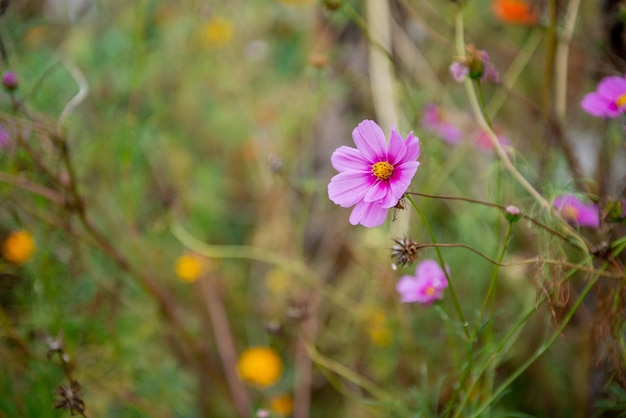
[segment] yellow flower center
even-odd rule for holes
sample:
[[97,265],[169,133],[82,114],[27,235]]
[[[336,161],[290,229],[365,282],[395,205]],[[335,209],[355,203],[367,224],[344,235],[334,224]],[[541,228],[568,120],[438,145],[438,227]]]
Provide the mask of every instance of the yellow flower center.
[[373,174],[377,179],[382,180],[388,180],[391,176],[393,172],[393,166],[389,163],[385,161],[381,161],[373,164],[371,170]]
[[435,288],[432,286],[428,286],[426,289],[425,293],[429,296],[432,296],[435,292]]
[[615,102],[618,108],[620,108],[624,106],[626,106],[626,94],[622,94],[617,98]]
[[562,208],[561,212],[564,219],[572,221],[576,221],[578,216],[578,210],[574,207],[570,205],[566,205]]

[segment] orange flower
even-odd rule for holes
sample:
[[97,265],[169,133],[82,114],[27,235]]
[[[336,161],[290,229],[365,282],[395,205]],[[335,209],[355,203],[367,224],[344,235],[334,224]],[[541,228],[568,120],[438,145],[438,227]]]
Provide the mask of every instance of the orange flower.
[[504,23],[524,25],[533,25],[537,23],[539,15],[539,11],[537,6],[528,1],[522,0],[495,0],[492,4],[493,11],[497,19]]
[[288,395],[279,395],[274,397],[270,401],[270,409],[276,414],[280,416],[287,416],[291,414],[293,410],[293,402],[292,398]]
[[253,347],[244,351],[241,355],[237,363],[237,371],[241,379],[256,385],[262,388],[270,386],[277,382],[281,376],[283,367],[281,359],[275,351],[268,347]]
[[26,262],[32,255],[35,250],[35,244],[32,236],[29,231],[18,230],[11,233],[5,240],[2,245],[2,254],[5,259],[13,264],[20,265]]

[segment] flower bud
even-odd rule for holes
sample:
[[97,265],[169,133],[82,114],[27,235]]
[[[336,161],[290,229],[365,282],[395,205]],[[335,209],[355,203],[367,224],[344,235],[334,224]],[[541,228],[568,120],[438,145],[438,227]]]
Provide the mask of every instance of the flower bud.
[[17,75],[13,72],[9,71],[4,73],[2,79],[2,83],[6,90],[12,91],[13,90],[17,89],[18,85],[18,79]]

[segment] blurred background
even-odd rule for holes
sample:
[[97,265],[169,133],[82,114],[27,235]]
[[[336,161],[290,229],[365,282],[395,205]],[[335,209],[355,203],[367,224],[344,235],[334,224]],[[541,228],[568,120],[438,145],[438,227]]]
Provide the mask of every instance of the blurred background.
[[[400,304],[395,286],[400,275],[413,273],[414,267],[392,269],[391,239],[407,235],[419,242],[431,239],[410,209],[389,215],[384,227],[369,229],[348,224],[349,211],[330,202],[325,189],[331,177],[330,154],[341,145],[353,146],[351,131],[362,119],[377,119],[387,134],[393,123],[404,136],[411,130],[421,139],[421,165],[409,191],[462,196],[521,207],[527,214],[541,211],[503,171],[469,112],[463,86],[454,82],[447,69],[457,55],[454,46],[454,1],[402,0],[332,0],[179,1],[1,0],[0,33],[3,72],[13,71],[19,79],[18,89],[0,93],[0,126],[10,138],[0,151],[0,238],[7,239],[13,231],[26,231],[34,247],[15,263],[5,256],[0,265],[0,417],[57,417],[75,414],[93,417],[420,417],[439,416],[462,371],[453,353],[461,338],[461,329],[442,319],[442,309]],[[540,12],[529,22],[500,14],[493,1],[473,0],[465,6],[466,41],[487,52],[500,72],[500,84],[485,86],[486,104],[520,171],[549,198],[577,186],[562,140],[566,138],[590,191],[601,198],[625,196],[623,131],[581,111],[579,103],[602,76],[623,72],[623,6],[617,2],[582,2],[569,52],[565,122],[553,123],[550,90],[554,81],[545,75],[551,42],[550,19],[564,23],[568,1],[533,1]],[[600,295],[581,308],[552,349],[519,378],[489,412],[489,416],[554,417],[624,416],[623,320]],[[501,270],[493,321],[497,336],[506,333],[525,310],[539,307],[498,363],[496,383],[527,359],[554,328],[582,286],[582,280],[566,282],[563,270],[539,265]],[[504,232],[504,219],[497,209],[462,202],[415,197],[441,242],[465,243],[495,258]],[[493,266],[465,249],[444,250],[465,316],[475,319],[491,276]],[[521,221],[514,231],[507,257],[512,260],[544,255],[556,258],[572,255],[553,237]],[[453,145],[422,121],[428,103],[438,107],[438,121],[457,125],[462,139]],[[623,282],[607,280],[598,294],[623,287]],[[255,347],[265,349],[244,362],[243,354]],[[590,232],[592,241],[613,232]],[[542,294],[550,295],[549,304],[536,304]],[[386,4],[377,16],[366,11]],[[424,258],[435,258],[434,250],[425,250]]]

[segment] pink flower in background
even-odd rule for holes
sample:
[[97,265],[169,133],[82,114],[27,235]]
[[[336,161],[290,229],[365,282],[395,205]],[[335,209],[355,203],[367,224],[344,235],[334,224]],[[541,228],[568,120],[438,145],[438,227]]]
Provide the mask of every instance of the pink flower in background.
[[594,228],[599,228],[599,209],[593,204],[586,204],[582,202],[573,195],[561,195],[554,199],[554,206],[564,219],[570,223],[576,225]]
[[392,127],[388,146],[382,129],[372,120],[363,120],[351,133],[357,148],[342,146],[335,151],[331,158],[332,165],[339,173],[332,178],[328,186],[329,199],[343,207],[355,206],[350,216],[351,225],[361,224],[367,227],[379,226],[384,222],[388,209],[396,206],[406,191],[420,163],[416,161],[420,153],[419,141],[411,131],[405,139]]
[[582,100],[581,105],[584,110],[592,115],[605,118],[616,118],[626,112],[626,78],[617,76],[608,76],[601,80],[595,92],[588,93]]
[[[481,129],[478,133],[476,139],[476,145],[478,149],[485,151],[489,151],[493,150],[493,144],[491,139],[486,131]],[[496,134],[498,141],[502,146],[506,146],[510,145],[509,139],[503,134],[496,132]]]
[[401,278],[396,287],[403,303],[421,303],[427,306],[437,300],[442,299],[444,290],[448,287],[448,283],[445,273],[436,261],[432,260],[424,260],[416,267],[415,276],[406,275]]
[[442,109],[437,105],[433,103],[427,103],[424,108],[421,123],[424,128],[434,133],[440,137],[445,141],[452,144],[456,144],[461,140],[462,132],[458,127],[446,121]]

